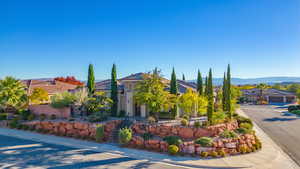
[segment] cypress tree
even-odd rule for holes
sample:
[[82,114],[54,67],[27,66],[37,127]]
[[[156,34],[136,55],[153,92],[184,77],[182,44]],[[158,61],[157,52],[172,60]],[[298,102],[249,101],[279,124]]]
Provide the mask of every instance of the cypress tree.
[[174,68],[173,68],[171,77],[170,88],[170,93],[173,94],[177,95],[178,91],[178,88],[176,76]]
[[214,110],[214,100],[213,91],[212,76],[212,71],[210,68],[209,72],[208,83],[207,89],[208,87],[208,99],[207,114],[208,123],[211,125],[213,120],[212,118]]
[[118,107],[118,96],[117,83],[116,66],[117,65],[113,64],[111,75],[111,99],[113,102],[111,106],[111,112],[112,116],[116,116],[117,115]]
[[227,87],[226,73],[224,72],[223,84],[222,89],[222,107],[223,111],[226,111],[227,109],[227,93],[226,95],[227,91],[226,93]]
[[88,89],[89,95],[90,95],[94,94],[95,88],[95,80],[94,73],[94,69],[92,64],[89,64],[88,73],[87,87]]
[[227,97],[226,96],[227,103],[226,110],[227,108],[229,118],[232,118],[232,113],[231,98],[231,77],[230,66],[228,63],[227,72],[227,78],[226,82],[227,80],[226,86],[227,90],[226,91],[226,95]]
[[204,91],[205,96],[208,96],[208,79],[206,75],[205,82],[205,93]]
[[185,75],[183,73],[182,80],[185,81]]
[[203,95],[203,82],[201,74],[201,73],[198,69],[197,83],[197,90],[199,94],[199,95]]
[[[170,93],[176,95],[178,94],[178,86],[177,82],[176,75],[174,67],[173,68],[171,77],[170,88]],[[171,109],[172,117],[174,118],[176,117],[178,113],[177,112],[178,108],[177,110],[177,105],[176,105]]]

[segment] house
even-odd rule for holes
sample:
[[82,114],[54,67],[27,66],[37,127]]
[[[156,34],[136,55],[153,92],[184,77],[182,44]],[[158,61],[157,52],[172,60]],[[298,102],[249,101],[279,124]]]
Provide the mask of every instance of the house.
[[[138,82],[143,80],[143,75],[144,77],[145,73],[137,73],[117,80],[118,96],[118,111],[125,111],[129,117],[130,116],[146,117],[149,115],[149,111],[145,105],[138,105],[134,99],[135,86]],[[111,80],[109,79],[96,83],[95,88],[96,91],[101,91],[106,93],[108,97],[110,97],[111,85]],[[185,81],[179,80],[177,80],[178,84],[178,90],[180,94],[185,93],[187,89],[191,89],[195,91],[196,91],[196,87],[195,85]],[[169,90],[169,85],[170,81],[167,79],[163,78],[162,80],[167,86],[166,90]]]
[[262,94],[264,101],[265,101],[270,104],[275,103],[295,103],[297,100],[297,98],[295,94],[290,92],[276,89],[269,88],[271,89],[266,89],[262,91],[261,90],[257,88],[253,88],[253,89],[240,90],[243,92],[243,97],[245,98],[247,102],[257,103]]

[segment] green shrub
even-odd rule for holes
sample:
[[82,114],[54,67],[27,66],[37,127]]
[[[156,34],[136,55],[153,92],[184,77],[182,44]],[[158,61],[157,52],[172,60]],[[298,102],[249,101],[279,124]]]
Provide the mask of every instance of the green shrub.
[[42,121],[46,119],[46,115],[45,114],[41,114],[40,117],[41,122]]
[[17,128],[19,123],[18,119],[19,121],[19,119],[15,117],[15,118],[12,119],[8,124],[10,128]]
[[240,128],[244,128],[250,130],[254,127],[253,126],[251,123],[243,122],[244,123],[240,123],[239,127],[240,125]]
[[0,113],[0,121],[3,120],[7,120],[7,114],[5,113]]
[[144,133],[143,135],[142,133],[142,137],[144,140],[148,140],[152,138],[154,136],[150,133]]
[[241,116],[237,115],[239,116],[236,116],[236,121],[237,119],[238,124],[244,123],[248,123],[252,125],[253,126],[252,120],[248,118]]
[[170,145],[175,145],[179,146],[182,142],[181,138],[178,136],[167,136],[162,139],[165,141]]
[[36,118],[35,114],[32,113],[28,116],[28,120],[31,121],[35,119]]
[[159,112],[159,119],[175,119],[175,113],[169,112]]
[[240,134],[251,134],[252,132],[253,131],[245,128],[238,128],[234,131]]
[[107,120],[108,116],[108,113],[106,111],[102,111],[100,112],[96,112],[88,116],[88,121],[91,122],[100,122],[106,120]]
[[120,129],[119,132],[119,143],[122,144],[126,144],[131,140],[132,136],[132,130],[128,128],[122,128],[124,129]]
[[214,157],[218,157],[218,153],[216,151],[212,151],[210,154],[210,156]]
[[50,117],[51,120],[55,120],[57,118],[55,114],[52,114]]
[[104,126],[102,125],[97,125],[96,130],[96,136],[95,137],[97,142],[99,142],[103,141],[104,135]]
[[126,115],[126,111],[122,110],[120,111],[118,116],[121,117],[125,117]]
[[212,138],[206,137],[202,137],[200,138],[199,138],[194,141],[196,144],[200,144],[201,146],[208,147],[212,146],[213,141]]
[[184,126],[188,126],[188,120],[184,119],[181,120],[181,125]]
[[189,115],[183,115],[182,118],[188,120],[190,119]]
[[226,113],[222,112],[217,112],[213,113],[213,115],[212,119],[213,119],[212,123],[213,125],[217,124],[224,123],[226,119]]
[[174,145],[169,145],[168,148],[168,152],[172,155],[176,155],[177,154],[179,150],[178,146]]
[[201,125],[200,121],[196,121],[195,123],[194,121],[194,127],[199,128],[201,127]]
[[291,113],[298,115],[300,115],[300,110],[293,110]]
[[221,137],[226,138],[236,138],[237,136],[237,134],[235,132],[227,130],[223,131],[220,135]]
[[202,151],[200,155],[200,156],[204,158],[208,157],[209,153],[207,152]]
[[29,126],[27,125],[23,125],[22,128],[24,130],[29,130]]
[[291,112],[295,111],[296,110],[300,110],[300,105],[292,105],[288,107],[288,111]]
[[147,122],[150,124],[152,124],[156,123],[156,119],[152,116],[150,116],[147,118]]
[[19,114],[22,120],[28,120],[29,115],[31,114],[29,110],[19,110],[18,114]]

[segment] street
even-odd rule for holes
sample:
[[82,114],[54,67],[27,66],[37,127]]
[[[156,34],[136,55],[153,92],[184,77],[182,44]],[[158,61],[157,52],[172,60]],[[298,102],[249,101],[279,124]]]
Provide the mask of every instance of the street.
[[148,168],[153,169],[157,168],[164,169],[184,168],[177,166],[155,162],[151,162],[148,160],[139,160],[132,158],[115,154],[108,153],[102,152],[97,152],[87,149],[74,148],[65,146],[45,143],[37,141],[26,140],[13,137],[5,136],[0,135],[0,168],[46,168],[57,169],[64,168],[62,169],[77,168],[121,168],[129,168],[133,169]]
[[300,128],[300,118],[294,115],[287,114],[285,113],[281,113],[282,109],[279,107],[271,106],[249,105],[244,105],[240,107],[255,123],[278,144],[291,158],[295,160],[298,165],[300,164],[300,136],[299,132]]

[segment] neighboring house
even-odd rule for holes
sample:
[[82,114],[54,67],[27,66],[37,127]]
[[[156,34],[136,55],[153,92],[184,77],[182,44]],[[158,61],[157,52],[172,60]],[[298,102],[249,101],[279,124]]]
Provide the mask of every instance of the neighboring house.
[[[118,92],[118,111],[125,111],[129,117],[130,116],[146,117],[149,115],[149,111],[145,105],[138,105],[134,99],[135,86],[138,82],[143,80],[143,77],[144,73],[137,73],[117,80]],[[106,93],[108,97],[110,97],[111,85],[111,80],[103,80],[105,81],[98,82],[95,87],[97,92],[98,91],[102,91]],[[178,90],[180,94],[185,93],[188,88],[192,89],[192,90],[196,91],[196,87],[195,85],[185,81],[179,80],[177,80],[178,84]],[[163,78],[163,82],[167,84],[167,86],[166,90],[169,90],[169,85],[170,81],[167,79]]]
[[[287,91],[280,90],[269,88],[271,89],[267,89],[263,90],[263,97],[266,102],[270,104],[275,103],[295,103],[297,100],[297,98],[295,94]],[[245,101],[249,102],[257,103],[261,94],[261,90],[257,88],[253,88],[253,89],[242,90],[243,94],[243,97],[247,100]]]
[[24,80],[22,81],[25,86],[26,86],[28,96],[29,95],[31,95],[34,89],[37,88],[41,88],[48,92],[49,98],[54,95],[60,93],[67,92],[73,90],[77,88],[77,85],[75,85],[51,79],[52,80]]

